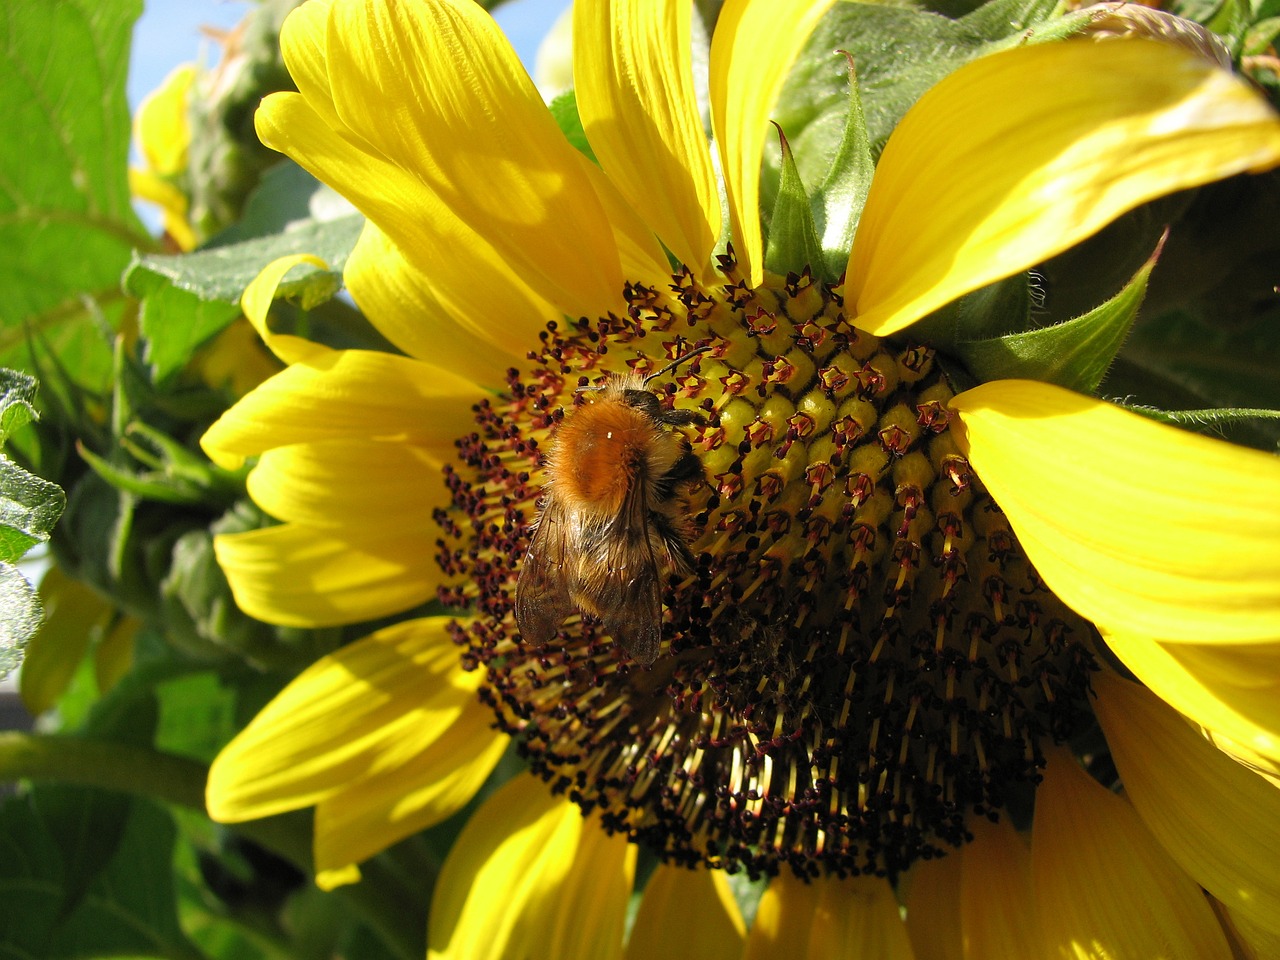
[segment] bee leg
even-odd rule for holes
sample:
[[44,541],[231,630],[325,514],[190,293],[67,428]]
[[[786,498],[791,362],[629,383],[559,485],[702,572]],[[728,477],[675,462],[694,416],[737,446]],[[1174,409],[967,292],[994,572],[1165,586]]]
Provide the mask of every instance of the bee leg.
[[685,451],[664,475],[661,479],[668,484],[668,490],[680,483],[704,479],[705,473],[702,462],[692,451]]
[[707,419],[700,411],[674,409],[662,411],[655,417],[661,423],[672,426],[706,425]]

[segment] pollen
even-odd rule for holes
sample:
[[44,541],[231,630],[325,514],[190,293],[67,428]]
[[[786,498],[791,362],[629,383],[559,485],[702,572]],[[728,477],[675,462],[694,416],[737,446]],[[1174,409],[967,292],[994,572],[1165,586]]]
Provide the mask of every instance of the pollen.
[[[536,772],[606,823],[671,862],[771,874],[786,866],[801,876],[871,873],[890,876],[967,841],[966,817],[999,815],[1040,774],[1046,746],[1070,736],[1087,722],[1091,627],[1048,591],[1026,558],[1008,522],[956,446],[948,403],[954,392],[938,359],[925,344],[885,341],[859,331],[845,312],[840,288],[804,275],[770,276],[755,290],[741,281],[731,254],[721,259],[722,286],[707,289],[683,270],[666,290],[628,284],[626,314],[549,326],[521,370],[510,370],[505,394],[476,405],[474,431],[457,442],[458,460],[445,471],[453,503],[439,513],[438,563],[454,585],[440,589],[441,602],[473,614],[453,628],[466,665],[485,674],[480,694]],[[690,493],[692,570],[671,573],[663,584],[662,644],[655,663],[640,666],[589,616],[572,614],[552,640],[536,646],[521,639],[514,617],[515,587],[542,491],[545,458],[553,437],[589,387],[619,373],[653,374],[686,354],[688,361],[648,383],[664,408],[698,412],[701,422],[679,427],[702,464],[704,480]]]

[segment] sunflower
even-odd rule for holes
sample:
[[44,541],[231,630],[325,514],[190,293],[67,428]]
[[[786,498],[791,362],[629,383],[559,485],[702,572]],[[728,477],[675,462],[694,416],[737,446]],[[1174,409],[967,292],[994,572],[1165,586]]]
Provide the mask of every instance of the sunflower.
[[[1242,82],[1182,47],[1133,38],[1017,47],[976,60],[939,83],[903,119],[883,150],[839,282],[765,270],[758,179],[771,102],[828,0],[791,5],[729,0],[710,40],[710,147],[691,66],[691,6],[679,0],[579,0],[574,15],[576,99],[594,163],[562,135],[497,27],[471,0],[312,0],[289,16],[281,42],[299,93],[271,95],[257,114],[260,137],[348,197],[369,219],[345,272],[351,296],[400,354],[335,349],[269,330],[265,318],[277,283],[299,258],[274,263],[245,294],[244,308],[287,368],[234,406],[203,438],[209,456],[228,465],[256,456],[249,493],[280,524],[218,539],[218,555],[244,611],[280,625],[321,626],[400,618],[305,670],[220,754],[209,776],[209,812],[228,822],[314,805],[317,882],[329,886],[358,879],[358,862],[465,807],[515,739],[530,769],[490,794],[466,822],[436,883],[428,934],[430,956],[812,956],[1229,956],[1233,941],[1263,949],[1280,934],[1278,797],[1259,772],[1276,772],[1275,640],[1280,634],[1280,465],[1274,457],[1188,433],[1044,382],[998,379],[959,393],[911,325],[964,294],[1043,262],[1149,198],[1280,162],[1280,121]],[[516,587],[558,427],[613,376],[643,374],[660,408],[693,412],[681,428],[703,477],[680,500],[692,563],[663,577],[661,649],[651,666],[633,661],[594,617],[572,614],[546,643],[522,642],[515,620]],[[1120,797],[1093,780],[1066,747],[1101,726],[1126,790]],[[742,876],[771,878],[748,930],[733,891]],[[627,904],[639,869],[636,841],[657,856],[627,937]],[[1031,844],[1010,824],[1035,788]]]

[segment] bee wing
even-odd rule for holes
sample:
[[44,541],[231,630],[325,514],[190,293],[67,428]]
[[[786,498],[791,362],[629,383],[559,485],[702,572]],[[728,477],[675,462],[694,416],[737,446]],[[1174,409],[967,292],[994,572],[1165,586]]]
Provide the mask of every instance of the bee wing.
[[610,635],[638,662],[648,665],[656,659],[660,645],[662,616],[660,563],[653,543],[657,536],[649,510],[649,494],[646,478],[637,476],[629,491],[622,508],[602,542],[605,550],[602,566],[603,581],[599,599],[602,620]]
[[567,516],[562,504],[554,497],[549,497],[535,529],[519,573],[516,592],[515,615],[517,626],[524,640],[533,644],[545,644],[556,634],[564,620],[573,610],[567,579],[569,559],[566,555]]

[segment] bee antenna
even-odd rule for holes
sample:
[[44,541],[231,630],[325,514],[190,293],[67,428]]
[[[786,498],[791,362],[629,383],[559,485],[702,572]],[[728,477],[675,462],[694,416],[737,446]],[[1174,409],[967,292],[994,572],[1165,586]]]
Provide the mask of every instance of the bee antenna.
[[695,356],[711,349],[712,344],[708,343],[688,351],[681,355],[659,370],[652,374],[644,378],[643,384],[647,385],[651,381],[675,369],[681,364]]

